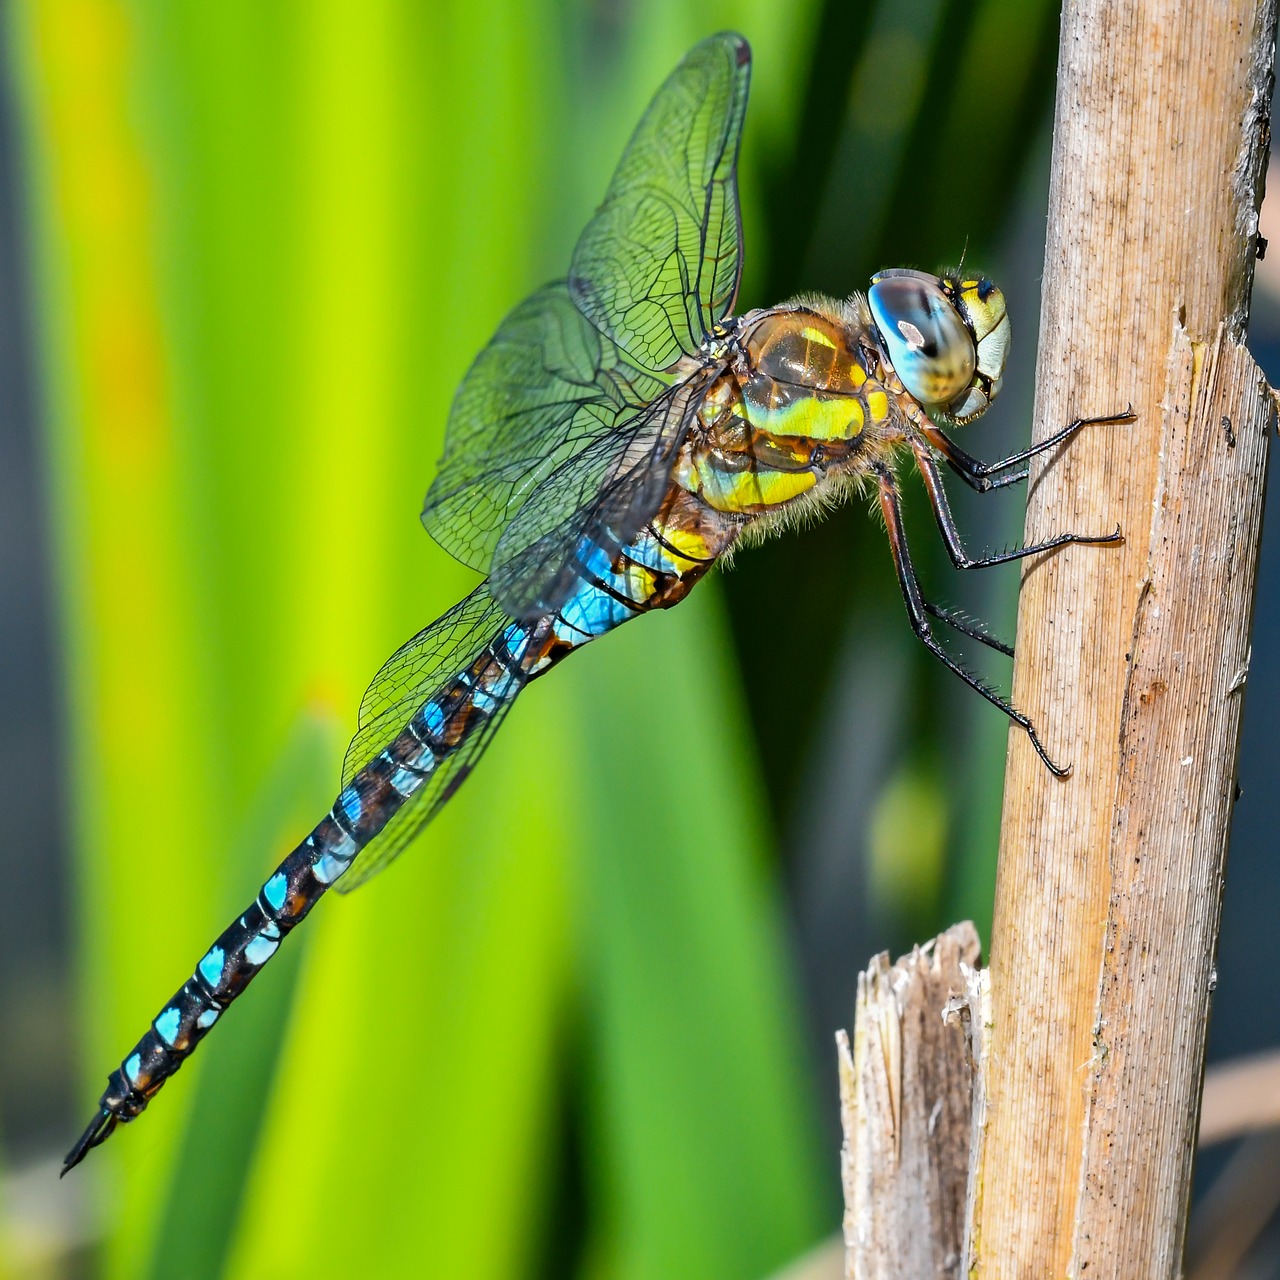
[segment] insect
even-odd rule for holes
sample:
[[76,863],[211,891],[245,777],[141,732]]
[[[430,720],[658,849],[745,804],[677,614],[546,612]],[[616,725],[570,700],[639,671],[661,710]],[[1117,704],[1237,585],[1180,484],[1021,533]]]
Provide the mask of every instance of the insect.
[[1080,419],[1033,447],[989,466],[967,455],[934,421],[964,424],[981,415],[999,390],[1011,332],[1003,295],[982,276],[887,270],[874,277],[867,294],[841,302],[811,297],[733,318],[743,247],[735,173],[750,73],[750,46],[739,35],[722,32],[695,46],[657,92],[622,155],[603,202],[577,241],[567,277],[540,289],[510,312],[467,373],[452,403],[443,456],[423,510],[424,525],[447,550],[486,577],[470,595],[398,650],[379,671],[364,698],[334,807],[265,881],[254,901],[217,939],[110,1079],[93,1120],[65,1160],[64,1174],[123,1123],[138,1115],[330,886],[352,889],[387,864],[449,799],[475,765],[522,689],[578,648],[649,609],[674,607],[742,536],[779,527],[798,512],[864,487],[876,491],[912,629],[937,657],[1023,729],[1049,770],[1061,775],[1026,716],[962,668],[933,636],[931,618],[1009,654],[984,628],[923,599],[903,532],[895,459],[908,451],[921,474],[950,558],[963,568],[1001,563],[1071,544],[1117,541],[1070,534],[982,559],[967,555],[947,504],[940,463],[982,492],[1025,479],[1028,460],[1098,419]]

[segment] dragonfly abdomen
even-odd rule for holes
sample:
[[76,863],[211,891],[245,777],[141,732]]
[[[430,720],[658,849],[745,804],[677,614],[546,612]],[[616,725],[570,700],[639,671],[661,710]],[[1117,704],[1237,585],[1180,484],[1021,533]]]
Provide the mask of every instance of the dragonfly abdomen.
[[670,607],[682,600],[732,542],[738,528],[682,487],[673,485],[657,515],[625,544],[611,554],[584,540],[577,553],[577,586],[552,619],[551,638],[566,650],[575,648],[652,609]]
[[[384,832],[393,818],[480,729],[514,700],[531,675],[521,664],[534,629],[513,624],[500,632],[475,661],[451,679],[413,714],[399,734],[349,780],[329,812],[267,879],[253,903],[218,937],[196,966],[195,971],[154,1019],[150,1028],[108,1080],[98,1114],[67,1157],[64,1173],[107,1137],[118,1123],[134,1119],[274,954],[286,934],[302,921],[321,896],[346,873],[360,852]],[[466,769],[454,771],[434,803],[443,803],[464,778]]]

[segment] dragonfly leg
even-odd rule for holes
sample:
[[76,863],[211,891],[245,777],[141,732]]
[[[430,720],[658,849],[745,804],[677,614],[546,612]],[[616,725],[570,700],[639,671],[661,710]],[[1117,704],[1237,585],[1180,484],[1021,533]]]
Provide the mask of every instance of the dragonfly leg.
[[930,615],[963,634],[1009,657],[1015,656],[1013,648],[989,632],[982,623],[956,610],[924,601],[924,608]]
[[1105,544],[1122,541],[1122,535],[1118,526],[1114,533],[1103,535],[1062,534],[1045,541],[979,557],[970,556],[964,546],[949,504],[937,464],[922,439],[916,438],[911,443],[945,547],[954,565],[961,569],[982,568],[1018,560],[1071,544]]
[[922,433],[961,479],[977,492],[986,492],[1026,480],[1028,473],[1027,463],[1033,458],[1065,442],[1086,426],[1134,421],[1137,416],[1130,404],[1122,413],[1076,419],[1047,438],[1018,453],[991,463],[982,462],[966,452],[931,421],[920,426]]
[[908,550],[902,518],[900,493],[894,476],[887,466],[878,465],[875,469],[879,487],[880,502],[886,525],[892,557],[912,630],[925,646],[950,670],[1026,732],[1035,750],[1048,769],[1057,777],[1066,778],[1071,770],[1055,763],[1044,748],[1030,719],[949,655],[933,634],[929,622],[930,607],[924,601]]

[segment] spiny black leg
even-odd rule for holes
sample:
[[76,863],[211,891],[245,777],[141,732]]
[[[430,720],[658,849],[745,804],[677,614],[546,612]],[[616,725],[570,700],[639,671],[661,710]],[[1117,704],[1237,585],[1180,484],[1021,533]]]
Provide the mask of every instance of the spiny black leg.
[[[1014,471],[1001,472],[1001,463],[986,465],[965,452],[938,428],[924,428],[925,437],[933,447],[937,449],[952,470],[970,487],[979,493],[985,493],[1026,481],[1030,471],[1025,465]],[[1014,459],[1005,460],[1010,466],[1014,465]]]
[[976,558],[967,554],[952,514],[938,468],[923,439],[916,438],[911,443],[945,547],[954,565],[961,569],[983,568],[1018,560],[1071,544],[1103,544],[1119,542],[1123,539],[1119,527],[1113,534],[1099,535],[1062,534],[1046,541]]
[[924,601],[924,608],[932,616],[948,625],[958,632],[978,641],[987,646],[1009,657],[1015,656],[1013,648],[988,632],[981,622],[948,608]]
[[[1085,426],[1134,421],[1137,415],[1130,404],[1123,413],[1077,419],[1045,439],[1020,452],[991,463],[985,463],[971,456],[952,441],[941,429],[932,424],[923,429],[925,436],[941,454],[951,468],[969,485],[978,492],[988,492],[1026,479],[1028,472],[1025,464],[1038,455],[1064,443]],[[1016,473],[1000,475],[1014,467],[1020,468]]]
[[892,472],[884,465],[877,465],[876,472],[879,485],[881,507],[884,515],[893,561],[913,632],[944,665],[1025,731],[1038,755],[1049,770],[1057,777],[1064,778],[1069,775],[1071,769],[1059,766],[1049,757],[1030,720],[977,677],[965,669],[948,654],[933,635],[928,622],[928,609],[923,599],[909,555],[903,527],[899,492]]

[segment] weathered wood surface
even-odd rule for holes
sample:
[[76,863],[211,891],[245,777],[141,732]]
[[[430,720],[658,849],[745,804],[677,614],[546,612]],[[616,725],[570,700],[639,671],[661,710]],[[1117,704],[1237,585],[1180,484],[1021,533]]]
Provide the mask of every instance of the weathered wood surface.
[[[910,1280],[968,1275],[976,1241],[970,1237],[988,1119],[986,1088],[991,1013],[988,970],[976,968],[981,946],[971,923],[964,922],[890,966],[886,952],[874,958],[859,978],[853,1047],[844,1031],[837,1033],[841,1111],[845,1138],[840,1157],[845,1198],[844,1237],[824,1244],[777,1275],[774,1280],[834,1280],[838,1277]],[[1280,1194],[1267,1180],[1280,1134],[1280,1051],[1219,1063],[1206,1073],[1199,1129],[1199,1146],[1251,1134],[1200,1206],[1201,1236],[1187,1258],[1193,1280],[1227,1277],[1269,1219]]]
[[842,1118],[845,1136],[841,1162],[845,1194],[846,1275],[853,1280],[948,1280],[959,1275],[964,1244],[973,1090],[973,1037],[981,1034],[982,1017],[972,1017],[971,1001],[982,980],[977,971],[981,947],[972,923],[964,922],[890,966],[887,952],[877,956],[859,977],[852,1052],[845,1032],[838,1033]]
[[1013,700],[1033,716],[1051,753],[1075,767],[1068,781],[1051,778],[1018,731],[1011,733],[992,953],[989,1112],[975,1192],[975,1276],[1173,1277],[1179,1273],[1245,677],[1272,401],[1243,346],[1268,137],[1275,0],[1066,0],[1062,28],[1035,428],[1039,439],[1070,419],[1135,406],[1136,423],[1092,428],[1032,472],[1026,537],[1123,527],[1123,547],[1074,547],[1026,566],[1020,604]]

